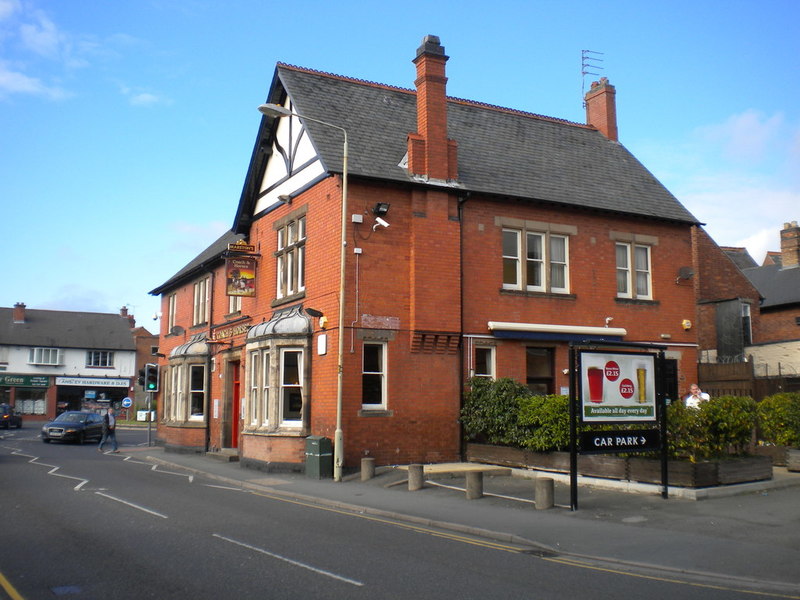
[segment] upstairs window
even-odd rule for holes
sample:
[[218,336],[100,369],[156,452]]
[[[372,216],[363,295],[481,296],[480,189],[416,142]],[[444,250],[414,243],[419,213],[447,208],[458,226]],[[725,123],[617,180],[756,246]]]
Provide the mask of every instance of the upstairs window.
[[168,300],[167,327],[167,332],[172,332],[172,331],[176,324],[177,300],[177,295],[173,293],[169,295]]
[[54,366],[63,365],[63,350],[55,348],[30,348],[28,363],[33,365]]
[[275,255],[277,263],[276,297],[279,299],[289,297],[304,291],[305,287],[304,272],[306,232],[306,220],[304,215],[284,223],[277,228],[277,247]]
[[648,300],[652,300],[651,269],[651,250],[650,246],[628,243],[616,243],[616,265],[617,297]]
[[86,367],[91,367],[110,368],[114,366],[114,352],[104,351],[87,351],[86,356]]
[[502,231],[503,287],[505,289],[552,293],[569,293],[568,246],[568,236],[546,232],[536,232],[504,227]]
[[193,325],[205,324],[209,320],[209,305],[210,299],[209,294],[210,278],[207,277],[202,280],[195,283],[194,286],[193,313]]
[[750,305],[742,302],[741,307],[742,329],[743,345],[746,346],[752,345],[752,332],[751,309]]

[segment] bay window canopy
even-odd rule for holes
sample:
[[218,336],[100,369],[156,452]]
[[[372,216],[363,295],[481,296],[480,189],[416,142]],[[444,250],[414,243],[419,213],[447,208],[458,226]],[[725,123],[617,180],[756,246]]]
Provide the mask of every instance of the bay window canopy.
[[266,337],[283,336],[308,336],[313,332],[311,320],[302,310],[300,305],[274,312],[270,320],[253,326],[249,330],[246,338],[247,342]]
[[207,356],[209,353],[209,347],[207,343],[207,337],[205,333],[199,333],[190,337],[188,341],[174,348],[170,353],[170,358],[182,358],[192,356]]

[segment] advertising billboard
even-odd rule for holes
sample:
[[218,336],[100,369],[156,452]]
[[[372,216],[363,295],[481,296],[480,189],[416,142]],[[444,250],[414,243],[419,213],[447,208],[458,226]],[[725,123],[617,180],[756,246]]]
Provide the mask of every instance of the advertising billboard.
[[579,391],[580,417],[583,422],[644,422],[656,420],[656,393],[655,358],[654,354],[635,353],[591,352],[580,352],[580,386]]

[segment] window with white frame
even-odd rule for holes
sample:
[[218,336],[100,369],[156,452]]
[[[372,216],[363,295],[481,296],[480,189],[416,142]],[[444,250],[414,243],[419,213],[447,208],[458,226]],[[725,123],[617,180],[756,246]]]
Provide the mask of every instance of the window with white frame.
[[748,346],[752,344],[752,334],[751,311],[751,306],[747,303],[741,303],[741,310],[742,323],[743,345]]
[[207,277],[194,284],[193,311],[193,318],[192,325],[198,325],[208,322],[209,317],[210,287],[210,278]]
[[262,364],[262,375],[261,398],[261,422],[262,426],[269,426],[270,395],[270,382],[271,374],[270,370],[271,360],[269,351],[264,351],[261,362]]
[[249,353],[249,400],[248,405],[249,421],[251,425],[257,425],[259,420],[260,392],[260,385],[261,377],[259,371],[261,363],[259,352],[254,351]]
[[277,228],[276,269],[277,273],[276,290],[276,297],[280,299],[295,295],[305,290],[304,271],[306,232],[306,219],[304,214],[281,224]]
[[280,352],[280,420],[282,425],[289,426],[301,426],[302,422],[303,387],[303,351],[298,349],[282,348]]
[[653,298],[651,279],[651,247],[646,245],[616,242],[616,265],[617,297],[649,300]]
[[365,342],[363,346],[362,373],[362,407],[366,409],[384,409],[387,405],[386,370],[386,360],[387,344],[383,342]]
[[231,314],[241,312],[242,304],[242,296],[229,296],[228,299],[229,300],[228,313]]
[[63,350],[55,348],[40,348],[29,348],[29,354],[28,363],[33,365],[52,366],[62,365],[64,362]]
[[99,367],[110,368],[114,366],[114,352],[110,351],[87,351],[86,356],[86,367]]
[[502,232],[503,289],[553,293],[569,293],[568,242],[568,236],[545,231],[530,231],[519,228],[503,227]]
[[194,420],[200,420],[204,417],[205,411],[206,368],[204,364],[193,364],[189,366],[189,419]]
[[171,332],[174,327],[176,323],[177,299],[177,294],[171,294],[168,298],[167,328],[167,332]]
[[171,367],[171,376],[170,380],[171,384],[169,396],[172,400],[169,415],[173,421],[181,421],[185,420],[185,410],[184,405],[185,393],[183,389],[183,373],[185,368],[184,364]]
[[474,353],[473,376],[476,377],[495,378],[495,348],[492,346],[475,346]]

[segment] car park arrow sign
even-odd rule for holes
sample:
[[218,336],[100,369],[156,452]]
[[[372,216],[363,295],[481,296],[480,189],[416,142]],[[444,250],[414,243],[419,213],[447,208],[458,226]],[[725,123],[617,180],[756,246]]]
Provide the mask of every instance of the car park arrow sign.
[[580,438],[580,454],[601,453],[624,453],[657,451],[660,447],[660,434],[658,430],[634,430],[602,431],[582,432]]

